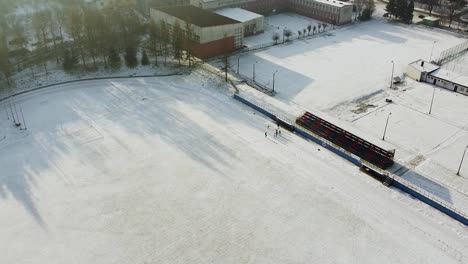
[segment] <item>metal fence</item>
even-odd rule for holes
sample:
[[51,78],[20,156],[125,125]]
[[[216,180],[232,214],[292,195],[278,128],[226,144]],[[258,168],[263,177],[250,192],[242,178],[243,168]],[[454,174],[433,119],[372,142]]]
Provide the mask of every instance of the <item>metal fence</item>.
[[456,58],[460,56],[468,50],[468,40],[455,46],[451,48],[447,49],[442,52],[441,53],[437,61],[435,61],[436,63],[440,65]]

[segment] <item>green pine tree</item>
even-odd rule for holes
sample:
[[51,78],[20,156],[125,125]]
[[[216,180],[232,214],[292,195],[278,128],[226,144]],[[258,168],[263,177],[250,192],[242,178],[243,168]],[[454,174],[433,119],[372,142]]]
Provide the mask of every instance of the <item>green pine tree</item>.
[[143,50],[141,61],[141,65],[146,66],[150,64],[150,62],[146,52],[146,50]]
[[390,16],[396,16],[396,1],[398,0],[389,0],[389,1],[386,6],[386,8],[385,8],[387,12],[388,12]]
[[121,60],[119,55],[117,52],[114,48],[110,48],[109,51],[108,58],[109,66],[111,70],[116,70],[120,69],[121,65]]
[[404,21],[407,23],[411,23],[413,18],[414,6],[414,0],[410,0],[410,1],[407,8],[406,9]]
[[125,61],[127,67],[131,68],[135,68],[138,65],[138,61],[135,48],[134,48],[131,46],[130,46],[125,49],[125,53],[124,57]]

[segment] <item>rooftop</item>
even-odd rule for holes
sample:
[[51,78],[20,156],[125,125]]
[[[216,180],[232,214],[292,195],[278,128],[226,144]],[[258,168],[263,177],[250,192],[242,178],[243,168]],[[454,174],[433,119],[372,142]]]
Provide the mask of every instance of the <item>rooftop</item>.
[[423,18],[423,20],[432,21],[439,21],[440,19],[435,17],[427,16]]
[[458,84],[463,86],[468,87],[468,76],[466,76],[462,74],[450,71],[443,69],[439,69],[430,74],[430,75],[450,82]]
[[263,17],[262,15],[249,11],[239,8],[225,8],[214,11],[214,12],[218,14],[235,20],[241,22],[245,22],[256,19],[257,18]]
[[207,27],[218,26],[222,25],[235,24],[240,23],[233,19],[208,11],[202,9],[194,6],[178,6],[176,7],[165,7],[155,8],[159,11],[175,17],[188,22],[188,23],[196,25],[200,27]]
[[419,71],[423,72],[427,72],[429,73],[434,71],[440,68],[439,66],[423,60],[420,59],[416,61],[409,64],[411,66]]
[[314,0],[312,1],[317,2],[319,3],[331,5],[336,7],[351,6],[352,4],[340,1],[334,0]]

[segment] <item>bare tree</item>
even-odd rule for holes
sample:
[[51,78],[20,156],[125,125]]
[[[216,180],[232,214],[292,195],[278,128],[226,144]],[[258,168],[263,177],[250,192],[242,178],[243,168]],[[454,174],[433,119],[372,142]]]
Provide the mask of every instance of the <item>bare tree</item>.
[[449,27],[451,27],[455,13],[458,9],[463,8],[463,7],[466,3],[465,0],[445,0],[442,6],[444,11],[447,15],[449,20]]
[[274,32],[272,36],[272,39],[275,43],[275,45],[279,43],[278,42],[280,38],[280,36],[278,32]]
[[440,0],[422,0],[422,2],[426,7],[429,12],[429,15],[431,15],[434,8],[440,5]]
[[48,53],[48,43],[49,25],[50,21],[49,19],[49,15],[47,11],[39,11],[34,13],[32,19],[33,26],[37,41],[37,45],[35,50],[36,52],[36,58],[43,66],[47,75],[48,73],[47,65]]
[[84,24],[82,14],[80,10],[74,9],[69,9],[67,16],[68,17],[66,25],[68,33],[72,37],[73,41],[73,45],[76,50],[78,50],[83,66],[87,67],[86,66],[86,55],[84,49]]

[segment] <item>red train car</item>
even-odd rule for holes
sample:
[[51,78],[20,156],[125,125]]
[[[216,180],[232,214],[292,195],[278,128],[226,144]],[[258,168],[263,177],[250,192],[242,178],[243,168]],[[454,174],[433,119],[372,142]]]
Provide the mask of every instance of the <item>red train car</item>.
[[392,166],[394,162],[394,151],[387,151],[343,129],[334,125],[331,123],[314,115],[307,111],[305,114],[296,120],[297,124],[314,133],[351,153],[372,164],[382,169],[386,169]]

